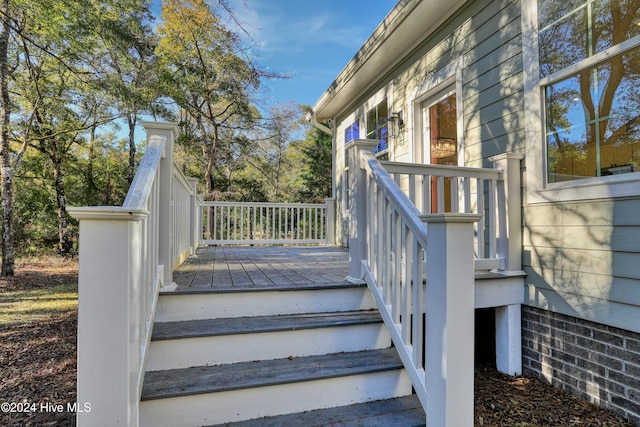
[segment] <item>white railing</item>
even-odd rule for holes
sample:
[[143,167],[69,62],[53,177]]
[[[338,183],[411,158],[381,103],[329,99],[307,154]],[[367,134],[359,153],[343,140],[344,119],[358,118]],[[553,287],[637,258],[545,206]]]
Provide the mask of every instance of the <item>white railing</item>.
[[175,124],[142,123],[147,131],[147,147],[124,203],[122,207],[83,207],[69,208],[70,213],[80,221],[79,250],[78,376],[77,400],[79,408],[86,403],[91,404],[91,411],[77,413],[78,426],[105,426],[118,425],[137,426],[139,402],[144,377],[146,356],[152,331],[159,290],[164,287],[169,289],[172,283],[172,267],[180,260],[193,253],[200,237],[190,227],[198,221],[197,199],[194,186],[173,166],[173,144],[177,131]]
[[381,162],[390,175],[402,189],[421,214],[430,214],[450,212],[481,214],[480,219],[474,227],[475,243],[476,270],[505,270],[505,260],[499,249],[505,244],[506,234],[506,214],[504,202],[504,174],[502,170],[473,168],[452,166]]
[[174,163],[173,172],[172,197],[172,209],[173,213],[172,218],[172,270],[175,270],[189,255],[195,255],[195,250],[199,245],[199,239],[195,238],[194,232],[197,228],[196,224],[199,224],[199,209],[194,209],[199,204],[199,200],[196,190],[196,178],[187,178],[178,167]]
[[334,218],[332,214],[333,210],[333,199],[327,199],[326,204],[278,203],[203,202],[203,244],[255,244],[332,244]]
[[[519,228],[516,223],[509,223],[506,206],[508,201],[519,205],[519,179],[514,186],[505,183],[506,170],[486,170],[465,168],[431,167],[377,161],[371,152],[377,141],[354,141],[349,153],[350,175],[349,189],[350,235],[350,280],[366,282],[370,289],[418,396],[427,414],[427,424],[435,426],[473,426],[474,285],[476,265],[481,264],[504,268],[509,265],[509,244],[519,245],[519,237],[509,241],[509,232],[519,236]],[[496,243],[488,245],[496,251],[480,250],[480,263],[473,248],[484,248],[485,244],[477,245],[477,235],[494,223],[497,233],[487,232]],[[495,159],[497,164],[519,171],[519,156],[505,156]],[[444,198],[446,185],[451,186],[448,204]],[[432,209],[432,199],[439,207]],[[501,260],[499,264],[492,264],[494,259]],[[421,210],[414,204],[418,200]],[[517,195],[508,193],[517,190]]]

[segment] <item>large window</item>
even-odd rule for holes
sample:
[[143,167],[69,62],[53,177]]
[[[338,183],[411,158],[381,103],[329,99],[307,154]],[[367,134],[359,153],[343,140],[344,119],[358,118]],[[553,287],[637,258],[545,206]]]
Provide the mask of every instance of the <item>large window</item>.
[[543,85],[546,125],[547,178],[550,183],[640,171],[640,47],[640,12],[633,1],[619,0],[538,0],[539,70]]
[[388,113],[387,100],[385,99],[374,107],[374,108],[368,111],[366,117],[366,128],[367,130],[366,139],[375,139],[381,142],[375,147],[374,152],[381,152],[388,149]]

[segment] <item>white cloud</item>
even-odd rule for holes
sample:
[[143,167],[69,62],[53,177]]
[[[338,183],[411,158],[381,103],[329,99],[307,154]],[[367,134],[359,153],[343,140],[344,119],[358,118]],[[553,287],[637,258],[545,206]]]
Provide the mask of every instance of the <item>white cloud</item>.
[[320,46],[332,45],[355,52],[369,35],[371,31],[351,22],[345,24],[348,18],[334,13],[324,12],[319,12],[312,7],[303,10],[299,8],[274,7],[274,3],[281,5],[286,2],[277,2],[261,0],[250,0],[245,2],[241,0],[235,0],[241,4],[236,4],[235,13],[237,18],[251,35],[253,44],[257,46],[263,55],[269,56],[275,54],[304,51]]

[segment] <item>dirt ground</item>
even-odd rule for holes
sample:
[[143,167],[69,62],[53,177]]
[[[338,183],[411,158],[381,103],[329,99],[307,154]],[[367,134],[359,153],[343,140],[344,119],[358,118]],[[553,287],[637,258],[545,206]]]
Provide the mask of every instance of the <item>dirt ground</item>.
[[[21,412],[0,411],[0,426],[75,426],[75,414],[69,411],[67,405],[76,401],[76,353],[77,309],[62,313],[52,314],[46,322],[40,320],[16,325],[0,326],[0,404],[10,404]],[[632,424],[605,410],[569,395],[536,379],[506,376],[486,367],[476,368],[475,389],[475,426],[503,426],[507,427],[542,426],[632,426]],[[23,261],[16,265],[16,276],[12,278],[0,278],[0,293],[77,282],[77,263],[73,260],[46,259]]]

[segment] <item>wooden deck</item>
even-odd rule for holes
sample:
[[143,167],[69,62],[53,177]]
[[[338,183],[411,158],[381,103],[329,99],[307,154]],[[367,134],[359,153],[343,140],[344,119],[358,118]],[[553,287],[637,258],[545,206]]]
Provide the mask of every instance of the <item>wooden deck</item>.
[[304,287],[311,287],[318,284],[343,283],[349,272],[348,250],[343,248],[320,246],[212,246],[199,248],[196,257],[188,259],[174,271],[174,280],[178,287],[178,292],[191,292],[255,288],[289,287],[292,285]]

